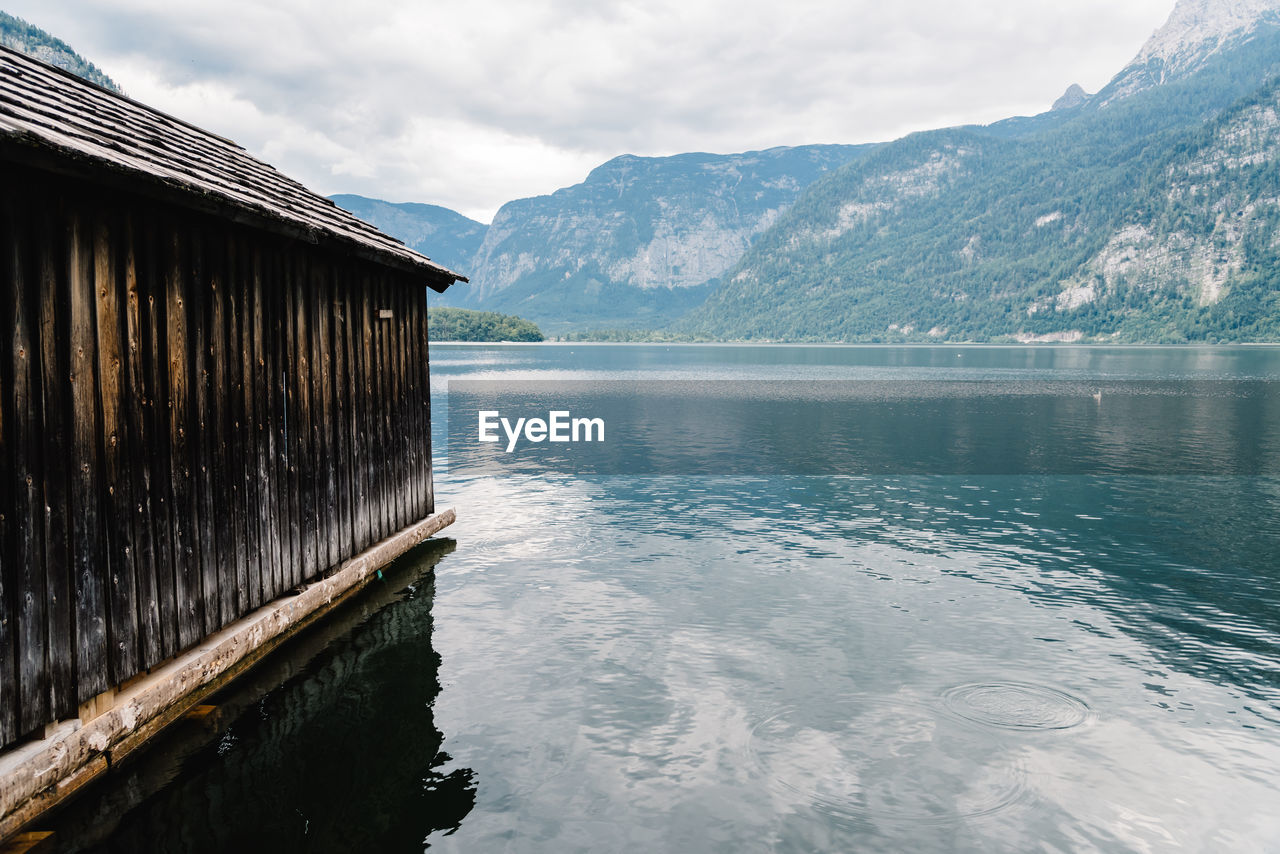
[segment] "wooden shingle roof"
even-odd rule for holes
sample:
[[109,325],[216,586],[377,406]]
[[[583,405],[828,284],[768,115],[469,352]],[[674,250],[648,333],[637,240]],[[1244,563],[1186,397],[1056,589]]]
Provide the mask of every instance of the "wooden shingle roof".
[[20,156],[75,173],[101,173],[127,178],[131,187],[176,196],[191,205],[241,219],[317,243],[332,243],[375,261],[423,275],[426,283],[440,292],[454,281],[467,279],[435,263],[277,171],[235,143],[9,49],[0,47],[0,148],[10,156]]

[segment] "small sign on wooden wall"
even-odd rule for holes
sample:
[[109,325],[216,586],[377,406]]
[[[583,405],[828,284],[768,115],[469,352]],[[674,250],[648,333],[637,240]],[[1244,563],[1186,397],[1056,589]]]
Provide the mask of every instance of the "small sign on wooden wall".
[[393,310],[388,308],[382,308],[378,310],[378,318],[384,320],[393,318]]

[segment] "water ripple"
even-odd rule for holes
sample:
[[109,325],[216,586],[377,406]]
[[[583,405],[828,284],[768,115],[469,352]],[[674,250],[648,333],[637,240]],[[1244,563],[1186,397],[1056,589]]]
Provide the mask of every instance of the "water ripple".
[[1051,687],[1021,682],[999,681],[960,685],[947,690],[942,695],[944,705],[951,713],[966,720],[987,726],[1013,730],[1060,730],[1074,727],[1086,722],[1091,714],[1090,708],[1083,700]]

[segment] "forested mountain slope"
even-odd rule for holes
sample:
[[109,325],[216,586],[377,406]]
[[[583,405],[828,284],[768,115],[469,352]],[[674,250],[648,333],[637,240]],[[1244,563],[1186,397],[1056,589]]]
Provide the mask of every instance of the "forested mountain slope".
[[112,91],[121,92],[120,86],[90,62],[82,57],[63,41],[21,19],[0,11],[0,45],[27,55],[70,72]]
[[[716,338],[812,340],[891,340],[1094,339],[1144,341],[1280,339],[1276,230],[1280,181],[1276,123],[1280,30],[1268,10],[1239,33],[1199,40],[1183,34],[1195,61],[1165,53],[1160,61],[1181,71],[1120,91],[1117,83],[1074,106],[1033,119],[923,133],[890,143],[820,180],[753,245],[702,306],[674,326],[685,333]],[[1132,64],[1116,79],[1132,79]]]
[[472,286],[451,289],[451,304],[517,313],[555,329],[585,325],[652,325],[672,319],[703,300],[712,281],[736,263],[746,249],[814,181],[867,149],[859,146],[816,145],[731,155],[687,154],[670,157],[620,156],[594,169],[584,182],[543,196],[509,202],[498,211],[471,266]]

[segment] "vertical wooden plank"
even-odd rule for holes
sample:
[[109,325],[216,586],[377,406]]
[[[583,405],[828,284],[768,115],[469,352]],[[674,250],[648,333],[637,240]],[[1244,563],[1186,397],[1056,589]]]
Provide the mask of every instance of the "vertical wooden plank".
[[356,551],[364,551],[372,542],[368,469],[369,438],[367,411],[368,357],[368,338],[366,305],[368,297],[364,287],[366,280],[358,270],[353,276],[349,294],[353,329],[353,392],[356,438],[356,443],[353,452],[354,476],[356,480],[357,501],[356,508]]
[[317,535],[318,531],[318,507],[317,472],[313,423],[313,393],[314,365],[311,354],[311,297],[306,256],[296,250],[291,251],[294,273],[291,279],[295,305],[295,338],[297,374],[296,385],[298,451],[295,464],[298,471],[298,500],[301,519],[301,538],[302,574],[294,583],[312,579],[319,571]]
[[317,484],[317,507],[318,573],[327,573],[337,562],[333,536],[336,501],[336,487],[332,465],[332,419],[329,334],[330,315],[327,297],[329,273],[324,259],[315,257],[312,262],[308,281],[310,286],[309,317],[312,330],[311,347],[313,370],[313,430]]
[[367,545],[367,532],[364,522],[365,491],[362,470],[363,425],[360,405],[361,377],[359,358],[362,330],[358,310],[358,303],[356,295],[357,279],[355,271],[348,267],[343,283],[342,302],[346,322],[345,349],[347,400],[348,461],[350,482],[351,540],[352,553],[360,553]]
[[293,373],[292,358],[293,346],[289,331],[294,327],[289,321],[288,288],[284,287],[282,251],[278,245],[271,245],[268,256],[264,257],[264,290],[270,299],[271,319],[268,328],[273,330],[271,376],[271,427],[275,448],[275,487],[278,500],[276,507],[276,529],[280,543],[280,562],[271,576],[271,592],[262,594],[263,599],[273,599],[285,591],[284,579],[292,575],[293,558],[297,551],[298,522],[294,503],[292,481],[289,475],[289,431],[293,415],[289,403],[289,380]]
[[255,423],[256,472],[259,485],[258,523],[261,540],[261,557],[258,577],[250,579],[248,608],[255,608],[272,598],[269,594],[280,563],[278,523],[281,517],[280,500],[275,465],[275,413],[271,382],[274,366],[274,351],[272,341],[276,336],[272,323],[274,316],[264,288],[261,244],[254,241],[247,243],[242,255],[249,266],[245,273],[253,305],[251,333],[253,345],[253,408]]
[[406,401],[407,415],[412,428],[411,437],[411,450],[412,466],[409,485],[410,519],[415,522],[423,517],[422,508],[423,504],[422,485],[423,445],[421,412],[418,404],[421,382],[421,375],[418,360],[419,351],[416,334],[415,291],[421,290],[421,285],[407,282],[404,291],[404,302],[406,309],[404,332],[406,343],[406,380],[409,390]]
[[28,306],[31,288],[23,250],[30,238],[17,211],[18,198],[6,191],[0,199],[0,240],[5,257],[0,272],[0,315],[8,332],[0,359],[0,748],[49,719],[43,636],[45,586],[40,518],[40,464],[37,402],[39,392],[34,323]]
[[70,351],[70,275],[66,261],[70,235],[54,212],[59,205],[55,202],[40,212],[39,227],[42,238],[37,242],[40,288],[41,410],[43,415],[44,507],[44,541],[46,576],[46,629],[45,640],[51,716],[58,718],[73,715],[78,706],[75,683],[74,604],[75,600],[71,548],[70,464],[71,400],[68,379]]
[[344,307],[348,321],[347,348],[349,409],[351,443],[349,451],[351,470],[352,492],[352,544],[354,552],[358,553],[368,546],[366,480],[364,476],[363,463],[365,436],[362,401],[363,383],[362,353],[363,347],[363,329],[360,305],[360,280],[357,270],[349,270],[344,291]]
[[390,300],[390,284],[386,273],[378,273],[378,307],[379,311],[378,328],[378,373],[381,380],[378,405],[378,419],[381,426],[381,459],[378,464],[379,475],[383,482],[383,539],[387,538],[398,530],[396,515],[396,428],[392,414],[395,401],[393,397],[394,349],[393,321],[382,317],[380,312],[393,306]]
[[388,424],[388,459],[386,467],[390,501],[390,528],[393,533],[403,528],[402,513],[403,457],[403,427],[399,419],[400,396],[398,318],[395,283],[391,275],[384,275],[382,305],[391,311],[391,317],[381,320],[381,328],[386,346],[387,392],[385,413]]
[[299,461],[300,477],[300,504],[303,526],[304,570],[302,580],[310,580],[318,575],[322,567],[319,555],[319,509],[321,500],[316,433],[317,402],[315,393],[317,367],[313,352],[314,324],[312,320],[312,305],[314,294],[310,286],[310,258],[298,251],[296,258],[296,274],[298,305],[298,342],[300,354],[299,395],[299,435],[302,448]]
[[310,500],[312,533],[315,555],[312,572],[307,578],[319,577],[328,567],[325,521],[327,504],[323,433],[325,410],[322,392],[323,380],[323,366],[320,322],[319,324],[321,295],[317,291],[313,267],[319,262],[308,252],[305,276],[301,280],[305,296],[305,322],[309,371],[309,441],[308,466],[311,476],[310,484],[311,496]]
[[423,402],[428,396],[426,367],[427,355],[426,343],[422,337],[421,317],[425,304],[425,288],[419,283],[411,295],[410,305],[411,317],[410,323],[411,353],[413,359],[414,393],[412,404],[414,409],[417,441],[417,465],[415,473],[415,516],[422,519],[428,515],[426,486],[429,466],[430,424]]
[[334,400],[333,422],[336,447],[334,457],[337,480],[338,513],[337,526],[339,562],[354,555],[351,518],[352,494],[350,449],[351,449],[349,375],[350,371],[347,358],[350,329],[345,303],[345,296],[348,286],[348,265],[336,265],[329,303],[332,320],[332,353]]
[[340,470],[338,404],[335,351],[335,337],[337,333],[333,308],[333,296],[335,284],[335,271],[333,262],[326,259],[321,283],[320,322],[322,331],[323,397],[325,408],[324,426],[326,494],[328,517],[322,539],[327,540],[328,556],[327,568],[331,570],[339,565],[343,557],[341,549],[341,507],[339,486]]
[[422,425],[418,399],[421,379],[418,362],[418,342],[416,336],[415,291],[422,290],[422,285],[406,280],[401,285],[405,310],[403,338],[405,345],[406,418],[408,425],[410,463],[407,487],[410,521],[416,521],[424,517],[421,511],[423,502],[421,469],[422,463]]
[[303,445],[300,426],[300,395],[302,385],[297,323],[298,305],[298,284],[293,273],[293,257],[287,246],[282,246],[278,253],[280,274],[279,287],[284,299],[282,318],[284,348],[282,354],[285,366],[283,374],[283,400],[286,416],[282,423],[284,439],[282,449],[285,456],[285,486],[288,496],[287,507],[289,515],[288,535],[288,559],[285,565],[286,573],[282,582],[284,590],[301,582],[305,562],[302,513],[303,506],[300,461]]
[[160,454],[153,442],[150,390],[147,378],[148,328],[144,319],[143,305],[152,296],[153,277],[149,286],[140,287],[139,277],[155,276],[154,264],[147,266],[147,248],[139,249],[139,229],[132,212],[122,222],[125,330],[125,407],[126,431],[130,437],[130,467],[139,640],[140,667],[147,669],[164,658],[160,615],[152,497],[152,482]]
[[406,360],[406,346],[404,332],[407,313],[404,304],[405,289],[400,286],[399,276],[390,277],[390,302],[394,312],[391,324],[393,338],[392,353],[392,378],[393,382],[391,415],[393,420],[393,433],[397,458],[393,466],[396,501],[396,530],[404,529],[410,522],[410,514],[408,502],[409,484],[412,476],[411,455],[409,448],[411,428],[407,415]]
[[[14,451],[13,439],[9,435],[14,416],[9,398],[10,372],[7,365],[0,365],[0,486],[3,490],[0,494],[0,746],[7,745],[18,737],[18,705],[17,660],[14,647],[15,608],[12,602],[19,594],[15,589],[18,569],[11,541],[14,509],[11,498],[14,467],[10,464]],[[9,236],[0,230],[0,240],[9,241]],[[0,288],[0,297],[8,297],[7,288]]]
[[205,307],[209,346],[208,385],[211,401],[202,440],[209,447],[206,474],[210,525],[202,530],[202,537],[208,535],[209,548],[204,552],[208,563],[203,570],[209,609],[216,614],[215,626],[225,625],[236,616],[233,557],[235,532],[233,522],[236,499],[232,485],[234,478],[234,453],[228,439],[231,415],[229,403],[232,381],[229,366],[237,351],[228,329],[233,308],[232,286],[227,279],[220,231],[209,233],[206,289],[209,299]]
[[241,448],[240,468],[244,487],[245,513],[244,561],[237,567],[237,587],[236,606],[240,615],[259,605],[258,596],[250,591],[260,590],[260,571],[264,562],[265,538],[264,526],[260,525],[260,514],[265,498],[259,469],[258,426],[255,389],[258,375],[256,355],[260,331],[254,331],[258,309],[255,304],[251,262],[241,238],[237,235],[231,235],[228,245],[231,254],[228,267],[236,288],[240,336],[240,385],[241,391],[239,440]]
[[388,414],[392,425],[392,448],[395,456],[391,467],[393,493],[396,497],[394,530],[401,530],[408,525],[407,487],[408,479],[408,432],[404,415],[404,339],[401,333],[404,322],[404,313],[401,299],[403,295],[397,277],[387,276],[387,303],[392,309],[392,317],[388,322],[390,337],[390,363],[392,386],[392,395]]
[[292,506],[296,528],[296,556],[288,582],[290,586],[298,584],[305,578],[311,566],[311,550],[308,538],[309,492],[307,488],[308,467],[307,452],[309,445],[309,422],[306,402],[309,397],[309,360],[306,354],[305,294],[299,276],[298,256],[291,246],[285,249],[285,285],[288,290],[289,306],[286,318],[289,328],[291,370],[289,376],[290,485],[292,492]]
[[16,674],[16,678],[0,672],[0,685],[16,687],[16,694],[5,691],[3,701],[9,708],[0,709],[0,745],[10,740],[2,734],[15,695],[18,703],[17,732],[27,732],[52,720],[46,639],[47,591],[45,559],[42,440],[42,400],[39,329],[40,269],[29,248],[38,245],[46,236],[30,226],[15,197],[6,197],[0,233],[5,235],[6,281],[13,290],[4,294],[3,303],[12,309],[5,327],[11,334],[6,362],[13,370],[2,381],[13,400],[4,402],[4,415],[0,415],[0,433],[7,434],[0,458],[5,466],[3,484],[11,485],[12,505],[0,511],[4,516],[11,551],[0,550],[1,559],[12,562],[12,569],[0,582],[0,613],[0,649],[16,651],[16,672],[8,655],[0,663],[0,669]]
[[327,416],[323,393],[323,350],[320,306],[323,300],[316,269],[321,263],[308,253],[307,274],[302,280],[306,296],[306,319],[308,351],[310,362],[310,442],[309,465],[312,476],[312,492],[311,503],[316,554],[312,575],[307,576],[308,580],[324,573],[329,565],[326,531],[327,505],[326,449],[324,439],[324,423]]
[[393,331],[393,389],[392,406],[393,430],[396,442],[397,458],[394,468],[397,502],[396,530],[404,529],[411,521],[408,498],[411,473],[410,431],[407,406],[408,396],[406,377],[407,360],[404,332],[406,314],[404,304],[404,290],[400,286],[399,276],[390,277],[391,290],[390,297],[394,312],[392,323]]
[[104,537],[100,489],[98,443],[99,431],[96,344],[96,310],[92,227],[80,210],[69,213],[69,269],[71,292],[69,380],[72,394],[71,441],[71,551],[75,600],[76,700],[81,703],[108,688],[106,586],[102,575],[105,563],[102,545]]
[[383,290],[380,276],[370,274],[370,304],[369,309],[372,326],[370,337],[371,357],[369,410],[370,424],[370,450],[369,471],[372,490],[374,494],[374,543],[390,534],[387,511],[387,423],[385,406],[387,382],[387,352],[384,347],[387,339],[383,333],[384,320],[379,319],[379,310],[383,303]]
[[416,361],[417,352],[414,329],[413,292],[422,286],[407,280],[400,284],[401,304],[404,310],[404,317],[401,323],[402,348],[403,352],[405,398],[403,403],[406,426],[408,462],[406,473],[406,503],[408,524],[422,519],[420,489],[421,483],[420,470],[421,460],[421,425],[417,402],[419,383]]
[[230,415],[227,438],[229,457],[228,462],[233,505],[227,518],[232,532],[233,553],[223,558],[231,561],[227,581],[234,595],[228,603],[245,598],[249,561],[249,523],[250,509],[247,485],[249,468],[245,435],[246,429],[244,359],[244,349],[248,344],[244,337],[243,321],[244,309],[241,283],[232,276],[228,267],[227,287],[229,351],[227,357],[230,385],[224,392]]
[[250,518],[253,514],[248,491],[251,460],[247,458],[245,394],[245,347],[251,346],[244,329],[245,319],[244,289],[237,266],[234,235],[229,232],[219,235],[219,244],[223,252],[227,314],[227,337],[226,368],[230,383],[220,391],[227,414],[227,464],[232,500],[224,521],[231,534],[231,553],[223,556],[219,573],[220,593],[226,624],[241,612],[241,603],[247,601],[248,593]]
[[404,470],[401,474],[403,485],[406,525],[418,521],[418,484],[417,467],[419,462],[417,410],[415,404],[417,385],[414,370],[414,350],[412,336],[412,312],[410,295],[413,285],[403,275],[396,278],[400,348],[400,359],[402,371],[401,387],[402,391],[401,412],[403,423],[405,458]]
[[99,212],[93,218],[94,289],[96,300],[97,385],[99,389],[101,422],[98,437],[101,455],[107,579],[105,594],[107,603],[109,684],[118,684],[135,675],[140,669],[139,639],[133,522],[131,438],[127,427],[124,364],[122,292],[125,286],[124,276],[118,275],[115,243],[121,228],[110,214]]
[[381,311],[390,307],[389,290],[386,273],[380,271],[377,278],[377,306],[379,316],[376,325],[376,338],[379,350],[379,384],[377,417],[379,422],[381,455],[378,464],[379,476],[382,482],[383,503],[382,512],[382,538],[390,537],[397,529],[395,515],[395,479],[394,475],[395,441],[391,412],[392,406],[392,346],[391,321],[382,317]]
[[197,492],[193,475],[195,444],[191,435],[196,393],[193,375],[194,361],[188,340],[193,318],[187,305],[195,289],[189,269],[186,265],[188,231],[170,227],[166,236],[168,255],[166,266],[166,305],[165,310],[168,375],[171,506],[170,532],[174,559],[174,587],[177,606],[177,646],[182,650],[200,640],[203,624],[199,603],[202,583],[197,547]]
[[353,290],[354,310],[358,332],[356,358],[360,372],[356,381],[356,403],[358,410],[358,437],[360,441],[356,463],[361,483],[360,524],[362,550],[375,542],[376,534],[374,523],[374,491],[372,487],[371,461],[374,450],[374,438],[370,413],[372,393],[372,373],[374,366],[372,359],[372,334],[369,310],[371,295],[369,291],[369,275],[366,270],[361,270]]
[[191,482],[195,509],[191,518],[194,594],[200,637],[211,633],[219,625],[218,570],[221,557],[216,540],[226,526],[221,522],[226,510],[213,494],[213,462],[222,456],[220,444],[225,438],[217,432],[218,405],[223,392],[214,389],[212,347],[213,330],[212,317],[223,302],[217,243],[202,220],[196,218],[183,229],[188,249],[188,279],[186,293],[187,329],[190,341],[191,366],[190,383],[192,430],[187,437],[191,461]]
[[143,212],[140,217],[139,248],[142,274],[140,278],[139,301],[144,338],[143,361],[145,442],[148,478],[152,499],[151,509],[155,567],[155,585],[160,634],[160,660],[172,656],[179,649],[178,630],[178,604],[174,539],[173,448],[171,442],[171,397],[169,387],[168,292],[173,263],[168,226],[162,228],[155,213]]
[[430,491],[431,469],[431,428],[429,412],[429,399],[430,395],[428,365],[428,343],[425,336],[426,288],[418,284],[412,295],[410,332],[413,342],[411,349],[414,361],[415,395],[413,403],[416,415],[416,426],[418,442],[418,462],[415,474],[417,482],[416,497],[417,502],[415,515],[423,519],[432,512]]

